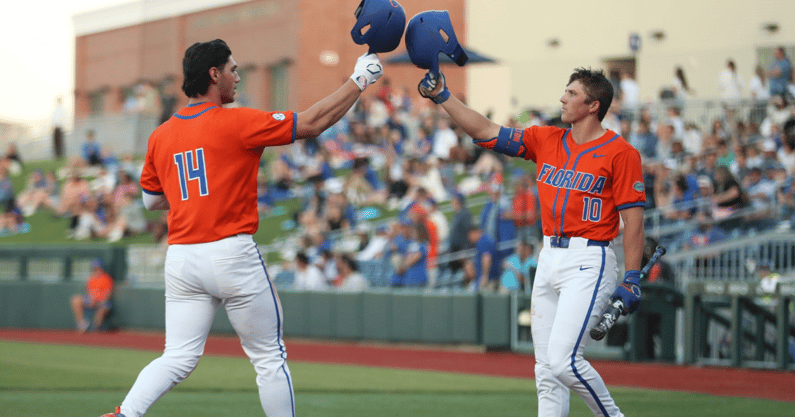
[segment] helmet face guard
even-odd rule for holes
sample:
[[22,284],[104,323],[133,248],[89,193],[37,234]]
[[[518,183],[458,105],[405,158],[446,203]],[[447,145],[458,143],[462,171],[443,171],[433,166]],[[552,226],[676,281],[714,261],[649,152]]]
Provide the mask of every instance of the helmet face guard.
[[439,53],[444,53],[448,56],[459,66],[463,66],[468,61],[468,56],[458,41],[453,28],[448,11],[425,11],[416,15],[410,20],[406,29],[405,40],[408,53],[413,64],[421,68],[426,69],[437,75],[439,74]]
[[391,52],[397,48],[405,31],[406,21],[405,11],[397,0],[362,0],[354,14],[357,20],[351,32],[352,39],[357,44],[361,45],[366,44],[370,47],[369,52],[374,53]]

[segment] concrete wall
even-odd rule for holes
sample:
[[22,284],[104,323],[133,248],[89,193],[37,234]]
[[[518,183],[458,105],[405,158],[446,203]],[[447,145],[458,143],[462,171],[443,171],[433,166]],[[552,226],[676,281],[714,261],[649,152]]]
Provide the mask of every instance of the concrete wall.
[[[783,0],[749,2],[740,0],[666,1],[638,0],[614,0],[603,2],[580,0],[565,2],[533,2],[510,0],[467,0],[467,37],[469,46],[499,59],[500,65],[472,66],[467,87],[472,102],[479,111],[494,107],[500,117],[505,117],[526,106],[559,106],[558,100],[572,70],[577,67],[604,68],[607,59],[636,58],[637,79],[642,99],[655,99],[661,88],[671,84],[676,65],[683,66],[689,82],[699,98],[714,98],[718,95],[717,78],[729,57],[735,60],[740,75],[748,82],[757,63],[767,65],[768,56],[758,57],[758,50],[779,45],[795,46],[795,26],[789,16],[795,15],[795,2]],[[634,54],[629,47],[630,33],[637,33],[640,38],[640,49]],[[781,28],[773,34],[762,27],[769,22],[776,22]],[[655,39],[652,34],[658,30],[666,34],[663,40]],[[549,40],[559,39],[559,47],[550,47]]]

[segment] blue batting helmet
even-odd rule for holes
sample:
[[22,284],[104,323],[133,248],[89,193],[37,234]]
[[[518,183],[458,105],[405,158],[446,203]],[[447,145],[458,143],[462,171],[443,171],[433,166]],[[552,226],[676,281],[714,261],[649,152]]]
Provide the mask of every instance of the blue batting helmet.
[[468,57],[463,48],[458,42],[450,19],[449,12],[445,11],[425,11],[417,14],[410,20],[406,29],[405,41],[409,56],[413,64],[423,69],[428,69],[437,74],[439,73],[438,53],[446,53],[457,65],[462,66],[466,63]]
[[[360,45],[366,44],[370,47],[369,52],[374,53],[390,52],[396,49],[400,42],[404,32],[406,23],[405,10],[396,0],[363,0],[354,13],[357,19],[351,33],[354,42]],[[362,31],[366,26],[367,30],[363,34]]]

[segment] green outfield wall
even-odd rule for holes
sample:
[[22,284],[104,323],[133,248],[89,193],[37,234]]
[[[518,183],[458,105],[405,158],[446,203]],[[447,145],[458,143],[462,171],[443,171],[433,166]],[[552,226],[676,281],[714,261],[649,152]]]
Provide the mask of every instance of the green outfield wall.
[[[494,294],[484,295],[461,292],[429,293],[421,291],[385,289],[356,293],[286,291],[278,292],[283,309],[285,337],[296,337],[452,344],[476,344],[494,348],[510,348],[510,296]],[[0,281],[0,326],[7,327],[68,329],[75,327],[68,301],[71,295],[84,292],[83,283],[74,281],[55,283],[27,281]],[[163,329],[165,302],[163,289],[134,288],[121,285],[116,289],[113,303],[112,324],[121,328]],[[212,332],[223,333],[234,332],[223,308],[219,307],[212,328]]]

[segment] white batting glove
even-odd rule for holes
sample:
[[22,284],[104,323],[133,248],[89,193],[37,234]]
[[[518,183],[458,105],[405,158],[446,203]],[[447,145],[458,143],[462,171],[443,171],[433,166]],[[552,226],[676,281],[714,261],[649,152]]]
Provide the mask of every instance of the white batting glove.
[[376,82],[380,78],[383,73],[383,67],[378,58],[377,54],[368,52],[358,58],[354,71],[350,78],[357,84],[361,91],[364,91],[367,86]]

